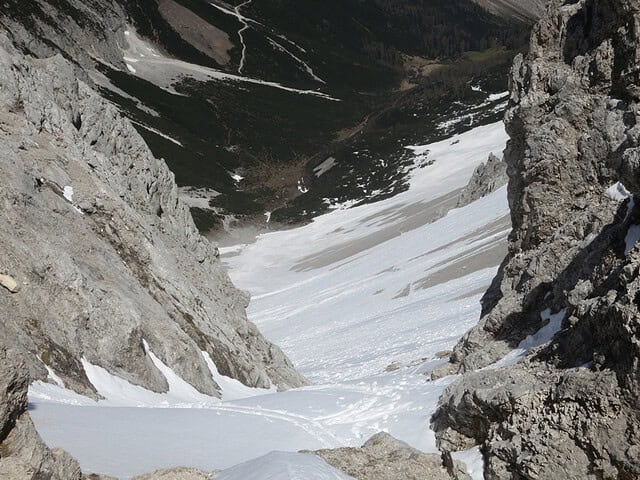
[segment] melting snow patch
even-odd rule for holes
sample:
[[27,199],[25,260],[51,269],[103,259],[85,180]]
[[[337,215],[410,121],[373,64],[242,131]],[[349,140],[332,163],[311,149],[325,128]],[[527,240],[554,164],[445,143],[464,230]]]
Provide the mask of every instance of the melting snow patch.
[[548,342],[561,330],[562,322],[566,314],[566,308],[554,314],[548,308],[540,314],[542,320],[546,320],[549,322],[534,334],[526,337],[519,345],[519,346],[508,354],[501,360],[486,368],[492,369],[505,367],[513,365],[519,362],[531,349],[542,345]]
[[63,194],[64,198],[68,200],[71,204],[73,201],[73,199],[74,191],[72,186],[65,186],[63,190]]
[[202,354],[215,382],[219,385],[223,393],[223,400],[227,401],[232,400],[237,400],[276,392],[277,388],[273,386],[269,389],[251,388],[232,378],[220,374],[215,364],[208,353],[203,351]]
[[625,248],[625,255],[628,255],[634,248],[640,239],[640,225],[631,225],[628,230],[625,240],[626,245]]
[[65,385],[62,379],[55,373],[53,369],[46,365],[44,366],[47,370],[49,378],[54,381],[56,385],[62,388],[65,388]]
[[508,96],[509,94],[508,90],[507,92],[497,93],[499,94],[493,94],[489,95],[488,99],[486,99],[490,102],[493,102],[504,98]]
[[469,450],[452,453],[452,457],[456,460],[464,462],[467,467],[467,472],[472,480],[484,480],[484,459],[479,447],[475,447]]
[[236,466],[224,471],[212,478],[216,480],[331,480],[352,480],[353,477],[348,476],[329,465],[320,458],[312,454],[277,452],[273,452],[264,456]]
[[621,182],[617,182],[617,183],[609,187],[606,191],[606,195],[613,200],[618,201],[622,201],[627,199],[631,197],[631,194]]
[[330,157],[314,168],[315,177],[319,177],[324,174],[336,165],[336,159],[333,157]]
[[106,400],[98,402],[107,406],[130,406],[160,408],[200,408],[214,405],[219,403],[219,399],[202,394],[181,378],[170,368],[151,352],[147,343],[143,341],[144,347],[155,366],[165,376],[170,390],[165,393],[156,393],[139,386],[131,384],[126,380],[112,374],[103,368],[92,364],[84,358],[81,360],[87,377],[97,391]]

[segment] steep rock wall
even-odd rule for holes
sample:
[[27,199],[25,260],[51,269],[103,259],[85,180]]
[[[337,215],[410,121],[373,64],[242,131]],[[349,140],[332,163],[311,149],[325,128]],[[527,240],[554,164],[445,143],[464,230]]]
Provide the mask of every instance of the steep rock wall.
[[[509,253],[483,302],[483,319],[458,344],[449,364],[434,375],[457,372],[467,374],[446,392],[433,421],[443,448],[459,448],[481,443],[487,459],[487,478],[639,478],[640,347],[640,249],[637,245],[640,213],[634,197],[640,194],[639,117],[640,3],[636,0],[582,0],[556,3],[550,14],[535,27],[528,56],[517,58],[512,71],[510,107],[505,118],[511,139],[505,154],[510,179],[509,196],[514,229],[510,238]],[[507,362],[493,364],[549,323],[552,316],[559,321],[559,330],[551,340],[532,348],[519,363]]]
[[16,294],[0,288],[0,341],[25,354],[32,379],[47,379],[47,367],[52,368],[71,389],[90,395],[93,390],[81,363],[83,359],[153,391],[165,391],[168,385],[143,346],[143,339],[160,359],[201,392],[217,396],[219,391],[201,352],[208,352],[220,372],[251,386],[268,387],[271,381],[282,389],[305,383],[279,349],[264,339],[244,313],[249,298],[233,286],[218,259],[216,249],[198,234],[187,207],[179,200],[173,175],[162,161],[155,159],[131,123],[75,76],[73,67],[59,56],[43,60],[25,58],[4,38],[0,43],[0,176],[4,179],[0,188],[0,268],[22,287]]

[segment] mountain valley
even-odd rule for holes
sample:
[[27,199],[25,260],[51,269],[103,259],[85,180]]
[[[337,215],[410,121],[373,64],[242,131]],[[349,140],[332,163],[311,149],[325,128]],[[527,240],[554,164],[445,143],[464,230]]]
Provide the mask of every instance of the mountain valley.
[[0,478],[11,480],[182,480],[617,479],[640,478],[638,321],[640,314],[638,179],[640,10],[639,0],[451,0],[294,1],[104,0],[6,0],[0,7],[0,219]]

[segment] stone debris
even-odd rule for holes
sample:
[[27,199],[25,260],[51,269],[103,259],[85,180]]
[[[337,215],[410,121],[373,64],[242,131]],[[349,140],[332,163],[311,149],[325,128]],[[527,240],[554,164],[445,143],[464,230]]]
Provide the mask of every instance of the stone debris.
[[0,274],[0,285],[12,293],[18,293],[20,290],[20,285],[12,276],[4,274]]

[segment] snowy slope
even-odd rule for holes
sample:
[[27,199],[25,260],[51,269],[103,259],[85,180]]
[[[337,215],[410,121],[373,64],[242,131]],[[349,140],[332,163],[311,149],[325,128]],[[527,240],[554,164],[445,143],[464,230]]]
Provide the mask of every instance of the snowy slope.
[[[225,469],[273,452],[359,445],[382,429],[425,451],[435,451],[435,441],[428,424],[440,394],[453,378],[431,382],[424,374],[445,360],[439,359],[479,317],[479,298],[489,284],[504,253],[506,236],[510,228],[505,188],[466,207],[447,211],[455,206],[455,192],[467,183],[475,167],[492,153],[500,154],[507,139],[502,124],[493,124],[432,145],[409,147],[419,168],[412,171],[409,190],[389,200],[351,209],[338,209],[301,228],[262,235],[254,244],[232,247],[223,252],[235,283],[253,294],[249,315],[269,339],[278,343],[315,386],[282,393],[242,390],[236,384],[221,382],[227,401],[217,401],[186,390],[174,373],[162,366],[173,390],[159,398],[103,374],[95,367],[84,365],[105,400],[99,403],[77,397],[55,385],[33,384],[30,393],[35,423],[48,444],[64,447],[79,459],[84,469],[124,477],[163,467],[186,465],[208,470]],[[304,471],[308,457],[270,455],[259,460],[264,474],[255,478],[287,478],[283,470]],[[316,464],[316,478],[340,478]],[[236,479],[231,469],[218,479]],[[212,376],[218,375],[211,361]],[[477,458],[470,452],[465,458]]]

